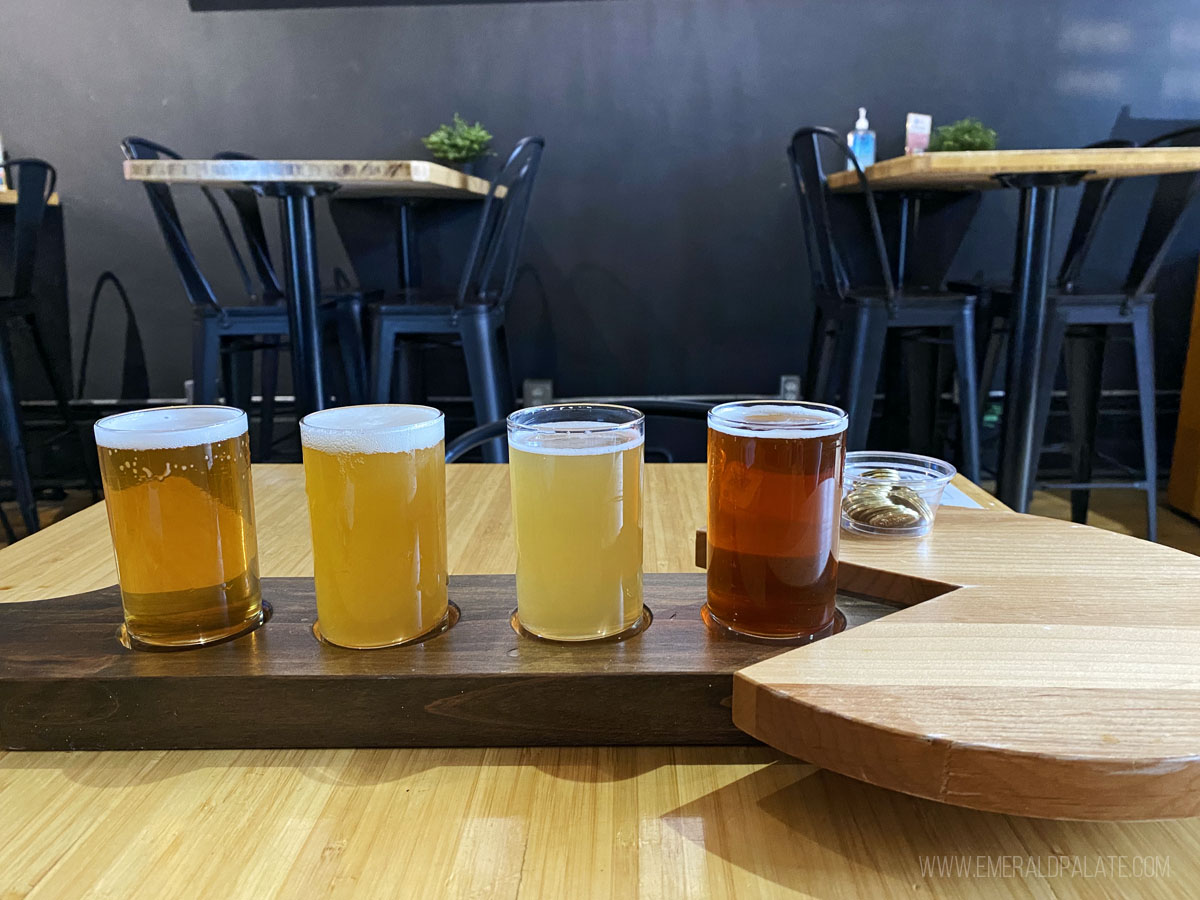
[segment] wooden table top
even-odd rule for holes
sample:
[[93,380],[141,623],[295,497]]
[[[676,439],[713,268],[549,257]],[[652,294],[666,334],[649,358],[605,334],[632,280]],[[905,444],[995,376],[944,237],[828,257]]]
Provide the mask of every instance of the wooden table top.
[[[898,157],[881,161],[864,169],[873,190],[977,190],[1001,187],[993,176],[1004,174],[1087,172],[1089,178],[1113,178],[1164,174],[1200,170],[1200,147],[1150,147],[1140,148],[1049,149],[941,152]],[[838,171],[827,176],[830,189],[840,192],[853,192],[859,190],[856,174],[850,171]]]
[[477,199],[488,194],[489,181],[433,162],[417,160],[259,160],[165,159],[161,160],[126,160],[123,165],[126,180],[199,185],[220,188],[248,184],[290,183],[336,185],[339,195],[433,197],[448,199]]
[[[7,189],[5,190],[0,190],[0,205],[17,205],[19,193],[15,190]],[[57,206],[60,202],[59,196],[56,192],[51,194],[47,202],[51,206]]]
[[[876,788],[761,748],[526,748],[471,750],[206,751],[0,754],[0,897],[120,896],[289,897],[334,896],[658,897],[812,895],[825,897],[960,896],[1107,896],[1139,890],[1177,897],[1200,891],[1200,822],[1080,823],[1027,819],[951,807]],[[0,599],[28,600],[93,589],[116,581],[103,506],[98,504],[0,552]],[[508,573],[514,569],[506,472],[502,466],[448,466],[449,556],[452,573]],[[692,532],[706,517],[704,465],[649,465],[646,474],[646,571],[694,571]],[[311,550],[300,466],[257,466],[254,473],[262,572],[267,576],[311,575]],[[981,502],[990,498],[960,481],[958,485]]]

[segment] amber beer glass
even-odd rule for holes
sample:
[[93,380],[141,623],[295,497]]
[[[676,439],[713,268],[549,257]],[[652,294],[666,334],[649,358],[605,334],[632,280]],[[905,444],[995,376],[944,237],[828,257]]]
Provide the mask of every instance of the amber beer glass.
[[419,639],[444,626],[448,611],[444,441],[444,418],[440,411],[426,406],[368,405],[329,409],[307,415],[300,424],[304,468],[312,534],[318,626],[321,637],[331,643],[356,650],[388,647]]
[[632,408],[602,404],[564,404],[519,410],[508,417],[509,466],[517,557],[517,616],[522,628],[535,636],[558,641],[585,641],[615,636],[635,629],[642,619],[643,485],[644,415]]
[[135,411],[103,418],[94,427],[107,510],[118,570],[127,636],[132,647],[185,648],[228,638],[253,629],[263,621],[251,482],[247,416],[242,410],[212,406],[179,406]]
[[756,637],[795,640],[813,639],[835,630],[835,599],[846,413],[837,408],[816,404],[773,400],[730,403],[715,407],[708,415],[708,509],[707,616],[720,626]]

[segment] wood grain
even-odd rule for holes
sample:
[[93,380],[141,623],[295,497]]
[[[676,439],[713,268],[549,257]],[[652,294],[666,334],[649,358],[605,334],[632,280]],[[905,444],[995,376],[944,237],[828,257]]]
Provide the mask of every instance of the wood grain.
[[[906,796],[807,765],[763,747],[647,748],[568,748],[190,751],[0,753],[0,897],[277,898],[369,896],[520,897],[894,897],[1111,897],[1138,892],[1166,897],[1200,895],[1200,821],[1067,823],[986,813]],[[30,599],[104,587],[115,580],[103,509],[98,505],[0,551],[0,598]],[[448,466],[451,572],[512,572],[506,475],[502,467]],[[647,571],[693,571],[691,539],[705,512],[704,465],[648,466],[645,560]],[[300,471],[296,467],[262,466],[255,468],[255,493],[264,575],[312,575]],[[933,862],[1049,861],[1065,855],[1091,866],[1090,876],[1046,878],[1029,869],[994,878],[928,867]],[[1097,863],[1151,858],[1169,867],[1156,878],[1130,879]],[[475,540],[486,533],[500,539],[492,545]]]
[[[943,152],[898,157],[881,161],[864,169],[873,190],[935,189],[940,190],[979,190],[999,187],[993,176],[1001,174],[1068,172],[1087,172],[1089,178],[1116,178],[1200,170],[1200,148],[1155,147],[1143,148],[1047,149]],[[828,183],[835,192],[859,190],[856,174],[847,170],[828,174]]]
[[1136,819],[1200,815],[1200,604],[1200,560],[1184,553],[1111,532],[1013,513],[942,508],[930,537],[920,541],[884,541],[844,534],[838,588],[915,606],[856,629],[755,665],[735,675],[734,722],[765,742],[826,768],[919,796],[989,810],[1059,818]]
[[225,160],[186,159],[182,160],[128,160],[123,163],[126,180],[227,187],[235,185],[292,184],[316,184],[336,186],[339,196],[368,195],[401,195],[405,196],[476,199],[487,194],[490,186],[488,181],[433,162],[417,160]]
[[[264,578],[263,595],[274,611],[270,621],[248,637],[184,653],[134,653],[115,640],[122,609],[117,587],[33,604],[0,604],[0,747],[23,750],[73,750],[580,745],[747,744],[754,740],[734,726],[730,714],[733,672],[779,652],[779,648],[711,634],[700,617],[706,589],[703,574],[648,574],[645,580],[645,602],[655,614],[651,627],[626,641],[567,646],[517,636],[509,622],[517,601],[514,575],[452,576],[449,594],[462,616],[448,632],[416,645],[362,653],[321,644],[312,635],[317,606],[311,578]],[[853,625],[892,611],[894,607],[848,599]],[[155,709],[172,711],[170,716],[147,715]]]

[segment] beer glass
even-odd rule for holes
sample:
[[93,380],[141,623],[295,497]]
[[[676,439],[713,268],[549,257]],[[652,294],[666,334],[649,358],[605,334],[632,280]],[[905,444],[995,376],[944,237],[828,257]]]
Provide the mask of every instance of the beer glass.
[[134,411],[103,418],[94,427],[106,504],[119,578],[127,637],[131,646],[142,648],[186,648],[218,641],[252,630],[263,621],[251,482],[247,415],[239,409],[215,406],[178,406]]
[[312,534],[318,633],[325,641],[348,648],[373,649],[406,643],[425,637],[447,625],[448,609],[444,442],[444,417],[440,411],[426,406],[366,405],[328,409],[307,415],[300,423],[303,460]]
[[509,467],[517,556],[517,616],[522,629],[536,636],[557,641],[588,641],[635,631],[642,619],[643,465],[644,416],[634,408],[597,404],[564,404],[523,409],[508,416]]
[[805,641],[837,631],[835,600],[846,414],[838,408],[818,404],[772,400],[728,403],[713,408],[708,415],[708,538],[706,619],[731,630],[760,638]]

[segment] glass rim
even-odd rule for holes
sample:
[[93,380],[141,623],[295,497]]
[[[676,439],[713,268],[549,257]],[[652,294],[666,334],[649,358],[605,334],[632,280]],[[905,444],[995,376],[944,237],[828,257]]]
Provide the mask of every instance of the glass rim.
[[131,432],[130,428],[115,428],[106,423],[148,413],[173,413],[183,409],[219,409],[225,413],[235,413],[227,419],[211,422],[207,425],[190,425],[180,428],[138,428],[138,431],[160,431],[174,433],[189,431],[202,431],[215,425],[224,425],[246,415],[246,410],[238,407],[228,407],[221,403],[175,403],[171,406],[161,407],[145,407],[141,409],[126,409],[124,413],[111,413],[96,420],[92,426],[97,428],[103,426],[106,431]]
[[[332,407],[308,413],[298,421],[300,426],[327,432],[339,432],[349,434],[387,434],[407,431],[425,427],[444,419],[444,412],[434,407],[422,404],[360,404]],[[412,422],[376,427],[360,427],[322,424],[312,420],[316,417],[328,414],[352,410],[393,409],[397,408],[419,410],[433,413],[433,415]]]
[[[507,429],[514,430],[550,434],[554,433],[569,434],[594,434],[615,432],[635,428],[645,424],[645,414],[633,407],[618,404],[581,402],[565,402],[523,408],[510,413],[506,418]],[[517,418],[525,415],[554,410],[570,411],[570,410],[598,410],[630,414],[630,419],[622,422],[608,422],[567,419],[561,421],[521,422]]]
[[[848,426],[848,412],[836,406],[812,401],[762,398],[726,402],[713,407],[708,413],[709,425],[715,419],[723,424],[748,431],[761,431],[786,432],[800,434],[816,431],[829,431],[832,425]],[[832,418],[817,421],[797,422],[757,422],[747,421],[726,415],[726,411],[738,408],[752,408],[765,406],[805,409],[834,414]]]
[[844,481],[865,484],[893,484],[889,479],[850,471],[852,465],[864,466],[869,465],[873,468],[887,468],[889,463],[910,465],[922,469],[920,481],[907,481],[908,485],[919,483],[922,488],[938,484],[946,485],[958,474],[955,466],[949,462],[927,455],[898,451],[851,451],[846,454],[844,470]]

